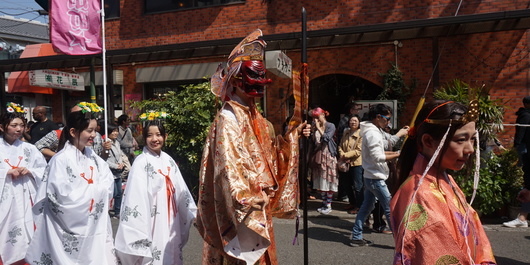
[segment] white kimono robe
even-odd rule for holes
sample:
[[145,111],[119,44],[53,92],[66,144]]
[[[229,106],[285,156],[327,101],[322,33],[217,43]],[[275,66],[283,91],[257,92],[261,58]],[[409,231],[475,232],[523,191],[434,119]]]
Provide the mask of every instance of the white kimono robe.
[[[16,139],[12,146],[9,144],[0,136],[0,256],[4,264],[10,264],[16,261],[23,259],[25,255],[34,232],[34,227],[33,216],[31,211],[36,195],[38,185],[41,183],[47,163],[43,156],[34,145]],[[25,167],[31,172],[32,176],[28,175],[18,177],[14,180],[6,174],[12,167]]]
[[36,222],[36,230],[26,256],[26,262],[30,264],[62,264],[67,265],[82,264],[105,265],[118,263],[113,253],[112,230],[108,213],[109,203],[113,195],[114,179],[107,163],[102,159],[90,148],[85,148],[84,154],[74,146],[67,142],[62,150],[52,157],[46,170],[42,184],[39,188],[36,203],[33,209]]
[[[119,227],[115,239],[116,253],[122,264],[132,265],[141,264],[158,264],[162,265],[183,264],[182,249],[188,240],[190,227],[196,215],[196,205],[175,161],[163,151],[160,156],[151,152],[144,146],[143,153],[136,158],[130,171],[122,202]],[[168,196],[166,176],[169,176],[170,183],[174,186],[173,196]]]

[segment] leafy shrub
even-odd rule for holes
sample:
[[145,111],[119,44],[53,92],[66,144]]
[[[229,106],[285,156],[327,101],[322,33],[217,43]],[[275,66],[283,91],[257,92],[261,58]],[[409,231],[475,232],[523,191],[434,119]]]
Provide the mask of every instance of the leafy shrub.
[[165,144],[164,151],[174,158],[178,164],[183,176],[191,190],[194,191],[198,184],[198,179],[202,154],[203,144],[206,138],[209,127],[214,118],[216,111],[216,98],[210,91],[210,83],[206,81],[200,84],[185,85],[180,92],[170,91],[158,99],[150,99],[137,102],[132,102],[130,106],[146,111],[151,110],[167,112],[170,116],[165,122],[165,126],[168,137]]
[[[480,169],[480,180],[475,200],[472,205],[476,210],[486,215],[493,213],[497,210],[508,204],[514,204],[516,196],[521,189],[523,184],[523,173],[521,167],[517,165],[518,159],[518,153],[514,150],[509,150],[497,155],[490,151],[486,158],[481,159],[484,164]],[[469,201],[473,192],[473,179],[474,169],[468,168],[452,173],[452,175],[466,196]]]

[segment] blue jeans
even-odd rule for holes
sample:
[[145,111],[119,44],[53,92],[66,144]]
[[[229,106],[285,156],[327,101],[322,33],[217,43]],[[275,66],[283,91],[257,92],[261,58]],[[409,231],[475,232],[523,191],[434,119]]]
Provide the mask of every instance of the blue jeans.
[[116,215],[120,215],[121,206],[122,198],[122,181],[121,177],[119,177],[114,179],[114,191],[113,195],[114,203],[114,214]]
[[[351,178],[353,179],[353,188],[355,200],[355,207],[359,208],[362,206],[364,194],[363,193],[363,170],[362,166],[354,166],[356,167],[351,167],[348,173],[349,174],[351,174]],[[351,199],[350,202],[351,204]]]
[[363,231],[363,224],[367,218],[374,208],[376,199],[377,198],[381,204],[384,210],[387,219],[390,224],[390,204],[391,196],[387,186],[384,180],[376,179],[368,179],[364,178],[364,184],[365,189],[364,194],[364,199],[361,207],[358,213],[353,227],[352,234],[352,240],[359,240],[363,239],[362,233]]

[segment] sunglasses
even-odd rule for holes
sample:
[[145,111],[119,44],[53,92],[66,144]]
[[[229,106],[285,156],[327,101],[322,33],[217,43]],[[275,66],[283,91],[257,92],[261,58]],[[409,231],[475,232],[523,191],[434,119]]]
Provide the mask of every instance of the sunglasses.
[[384,118],[388,121],[392,118],[390,117],[386,117],[388,116],[382,115],[380,113],[380,116]]

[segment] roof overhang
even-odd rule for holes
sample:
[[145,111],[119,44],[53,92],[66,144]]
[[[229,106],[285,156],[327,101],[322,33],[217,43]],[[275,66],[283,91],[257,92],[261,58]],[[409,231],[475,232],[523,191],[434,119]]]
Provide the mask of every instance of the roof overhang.
[[[467,34],[530,29],[530,9],[436,18],[357,26],[333,29],[311,31],[307,32],[308,40],[307,45],[308,49],[377,42],[423,38],[442,37]],[[196,42],[106,51],[107,62],[112,65],[141,62],[186,59],[204,57],[214,57],[227,56],[241,38]],[[94,57],[93,55],[81,56],[58,55],[10,60],[0,60],[0,72],[24,71],[42,69],[54,69],[89,66]],[[268,44],[267,50],[298,50],[301,46],[301,32],[268,35],[264,37]],[[95,60],[95,65],[101,65],[101,55],[96,55]]]

